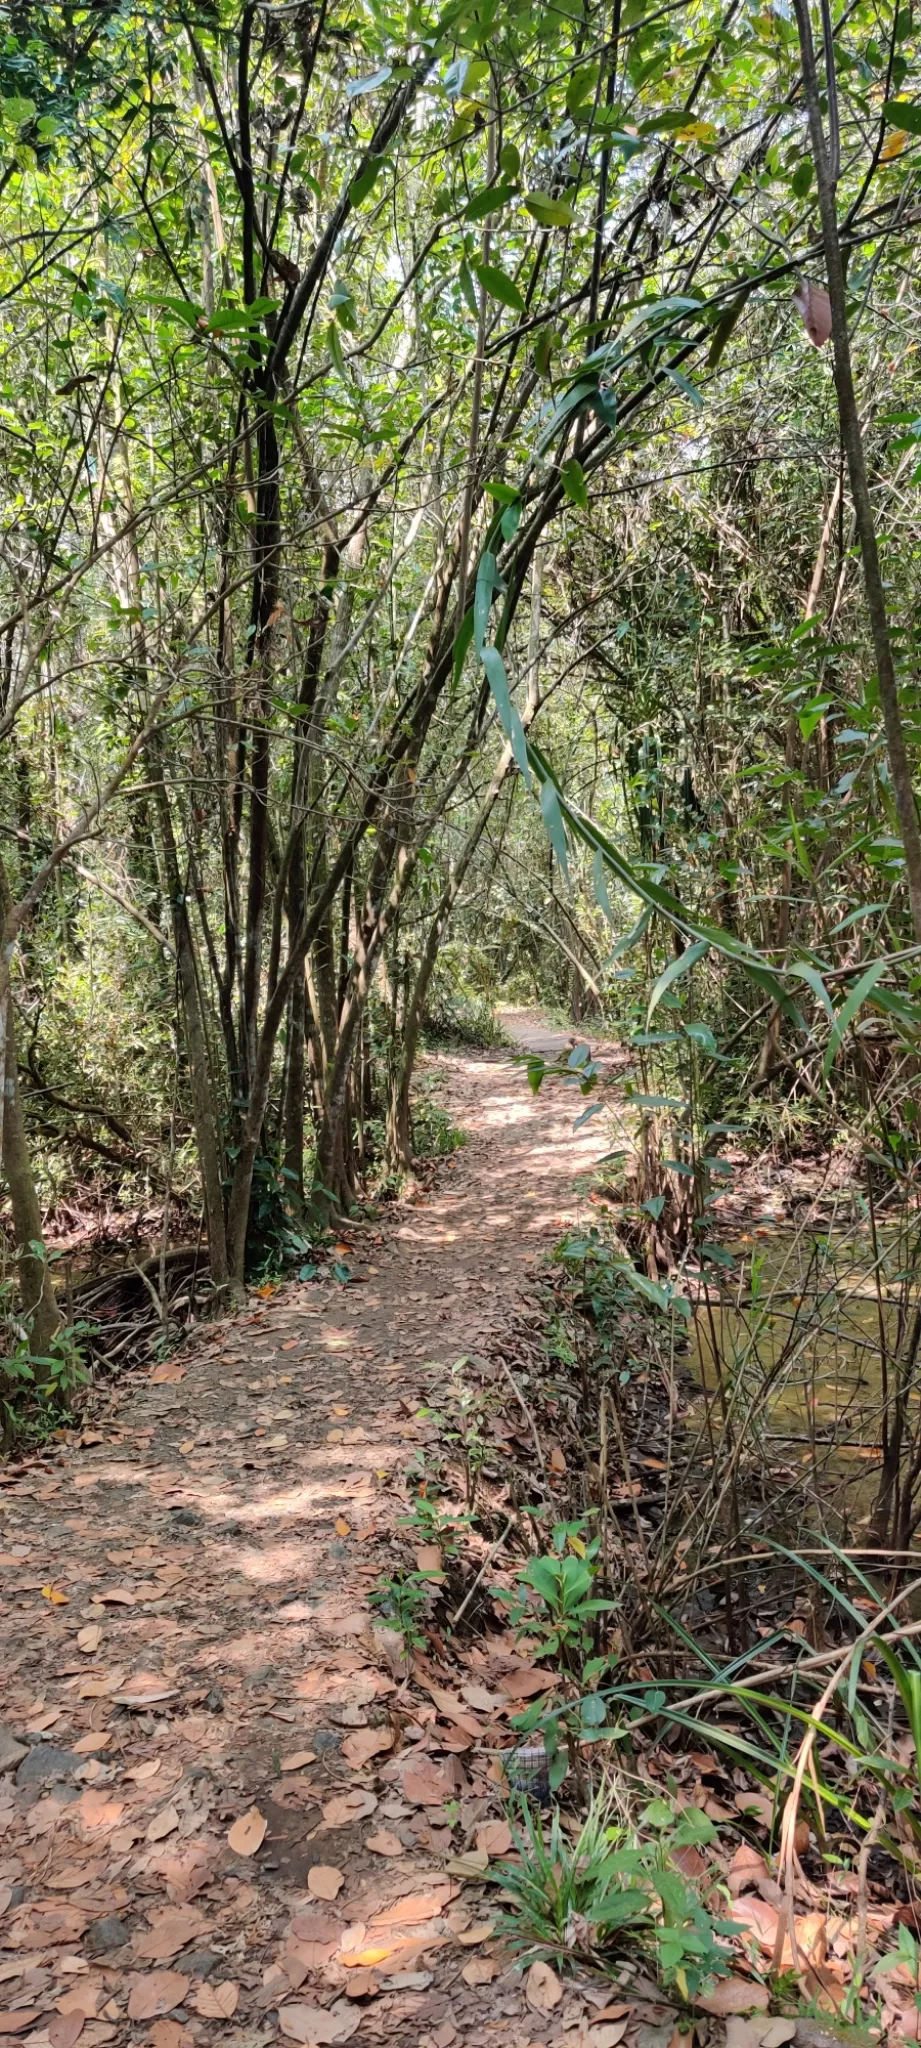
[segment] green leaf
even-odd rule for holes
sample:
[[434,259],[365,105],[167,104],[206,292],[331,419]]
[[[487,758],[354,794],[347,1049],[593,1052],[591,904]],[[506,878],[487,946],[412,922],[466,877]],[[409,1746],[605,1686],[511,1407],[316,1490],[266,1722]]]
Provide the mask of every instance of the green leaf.
[[807,194],[813,181],[813,164],[809,158],[804,158],[797,166],[791,179],[792,192],[798,197],[802,198]]
[[37,111],[36,104],[31,98],[14,96],[2,100],[2,109],[4,120],[17,128],[25,125],[33,120]]
[[514,188],[509,185],[496,184],[482,189],[473,196],[464,211],[463,219],[472,222],[477,222],[502,209],[514,195]]
[[834,1023],[835,1013],[828,991],[817,969],[809,964],[800,961],[793,964],[789,970],[793,975],[807,983],[813,990],[829,1018]]
[[534,354],[535,366],[539,376],[544,377],[548,375],[555,334],[552,327],[548,326],[540,330],[536,338]]
[[671,365],[666,365],[666,374],[680,392],[698,409],[702,408],[705,402],[703,395],[696,386],[677,369]]
[[616,926],[607,886],[603,859],[600,849],[596,849],[593,858],[593,885],[596,900],[610,926]]
[[752,288],[748,287],[739,294],[721,315],[714,329],[707,360],[708,367],[716,367],[747,304]]
[[680,956],[672,959],[657,979],[651,992],[646,1019],[647,1028],[658,1003],[669,988],[681,977],[692,969],[696,964],[709,950],[708,941],[700,940],[683,950]]
[[575,218],[571,205],[564,200],[537,192],[525,195],[523,204],[534,220],[543,227],[571,226]]
[[527,752],[527,743],[521,718],[517,706],[512,702],[510,715],[509,736],[514,758],[529,791],[532,786],[530,769]]
[[573,456],[561,467],[561,475],[566,495],[573,504],[581,509],[588,509],[588,496],[582,464]]
[[499,168],[507,178],[514,179],[520,175],[521,161],[520,153],[515,143],[507,142],[502,147],[499,154]]
[[338,327],[335,321],[329,321],[326,332],[329,349],[336,369],[344,379],[347,375],[347,370],[340,337]]
[[372,74],[347,82],[345,87],[346,97],[350,100],[373,91],[385,83],[391,76],[392,68],[389,64],[383,66]]
[[495,555],[489,550],[484,550],[479,563],[474,596],[473,623],[474,641],[478,651],[482,652],[488,626],[489,614],[495,592],[505,587],[497,569]]
[[479,308],[473,275],[469,263],[465,259],[460,263],[459,280],[461,291],[466,303],[474,318],[478,318]]
[[510,309],[520,312],[525,310],[525,301],[517,284],[498,266],[471,259],[469,267],[487,294]]
[[921,135],[921,102],[887,101],[883,107],[883,115],[886,123],[913,135]]
[[585,410],[597,397],[597,379],[582,379],[572,386],[555,407],[540,435],[538,443],[538,452],[543,452],[553,439],[564,421]]
[[499,717],[506,734],[510,735],[511,719],[511,701],[506,669],[501,655],[495,646],[484,646],[479,653],[497,709]]
[[561,869],[564,875],[568,875],[568,854],[565,828],[556,787],[550,779],[540,785],[540,806],[548,834]]
[[500,529],[502,537],[506,542],[511,542],[518,528],[521,519],[522,507],[520,498],[516,497],[511,504],[507,505],[503,510],[500,522]]
[[598,78],[598,65],[585,65],[576,70],[570,78],[566,92],[565,101],[567,112],[571,115],[576,115],[583,104],[595,88]]
[[804,706],[797,716],[802,737],[806,741],[811,735],[834,700],[831,696],[823,696]]
[[466,613],[454,641],[454,681],[459,680],[465,659],[473,640],[474,624],[474,615],[472,607]]
[[350,185],[350,198],[353,205],[358,207],[372,190],[384,167],[386,160],[384,156],[372,156]]
[[827,1077],[847,1029],[886,968],[887,962],[883,959],[872,963],[854,987],[836,1016],[823,1062],[823,1080]]

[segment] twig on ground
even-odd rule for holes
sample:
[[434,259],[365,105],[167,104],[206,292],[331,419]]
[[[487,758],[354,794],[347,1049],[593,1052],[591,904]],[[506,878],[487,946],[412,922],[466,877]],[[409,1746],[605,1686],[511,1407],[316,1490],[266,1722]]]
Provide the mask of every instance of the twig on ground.
[[503,1531],[491,1547],[476,1577],[456,1611],[449,1617],[448,1626],[454,1628],[462,1617],[494,1558],[505,1542],[517,1518],[513,1513],[509,1518]]

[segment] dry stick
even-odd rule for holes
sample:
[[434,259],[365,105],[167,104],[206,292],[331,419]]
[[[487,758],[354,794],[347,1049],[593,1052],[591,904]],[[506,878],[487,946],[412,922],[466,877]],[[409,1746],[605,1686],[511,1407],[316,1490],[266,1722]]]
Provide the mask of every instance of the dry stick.
[[645,1538],[636,1497],[633,1491],[633,1479],[616,1397],[609,1393],[610,1408],[618,1439],[624,1475],[631,1501],[639,1546],[643,1558],[645,1575],[648,1583],[650,1576],[649,1559],[646,1547]]
[[858,1983],[863,1980],[868,1949],[868,1866],[870,1853],[877,1840],[885,1814],[884,1801],[879,1802],[873,1820],[860,1848],[857,1866],[857,1933],[854,1964],[854,1980]]
[[448,1619],[448,1627],[452,1629],[458,1624],[493,1560],[505,1542],[516,1520],[514,1512],[509,1518],[503,1531],[491,1547],[476,1577],[460,1605]]
[[504,1359],[499,1355],[498,1362],[527,1420],[533,1439],[537,1456],[543,1477],[547,1500],[552,1499],[552,1491],[549,1481],[544,1453],[534,1417],[510,1369]]
[[[837,1654],[834,1670],[816,1706],[809,1715],[810,1724],[799,1749],[792,1788],[785,1802],[778,1862],[778,1870],[783,1872],[785,1913],[779,1920],[771,1968],[774,1972],[780,1970],[785,1934],[789,1933],[792,1967],[798,1969],[793,1886],[796,1860],[794,1839],[803,1781],[808,1768],[812,1772],[815,1739],[826,1709],[841,1680],[844,1670],[855,1655],[878,1631],[879,1621],[885,1618],[912,1593],[918,1590],[921,1581],[916,1580],[888,1604],[856,1639]],[[897,1639],[902,1639],[916,1632],[919,1624],[914,1624],[896,1632]]]
[[[912,923],[916,940],[921,941],[921,835],[902,720],[861,428],[853,378],[844,277],[837,214],[834,170],[824,132],[808,0],[794,0],[801,53],[804,97],[807,106],[819,202],[831,317],[835,380],[841,435],[846,455],[885,730],[889,765],[903,845]],[[834,102],[833,60],[829,47],[829,106]]]
[[[458,572],[458,594],[456,615],[458,627],[462,624],[466,607],[469,550],[478,458],[488,299],[486,287],[481,281],[478,317],[468,456],[468,472],[465,485],[461,523]],[[487,184],[492,185],[496,174],[496,133],[498,114],[495,75],[490,73],[490,105],[487,134]],[[489,261],[491,216],[487,216],[483,227],[481,241],[481,262],[485,265]]]

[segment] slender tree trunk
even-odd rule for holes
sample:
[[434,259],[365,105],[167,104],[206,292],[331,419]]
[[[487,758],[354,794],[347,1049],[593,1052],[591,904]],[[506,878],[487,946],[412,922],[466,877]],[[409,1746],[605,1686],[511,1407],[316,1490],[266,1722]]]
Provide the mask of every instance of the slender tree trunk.
[[[7,986],[2,996],[2,1058],[3,1092],[2,1109],[2,1163],[9,1191],[15,1237],[21,1314],[29,1326],[31,1351],[38,1356],[46,1356],[51,1342],[62,1322],[42,1249],[42,1219],[23,1116],[18,1074],[16,1035],[12,990]],[[0,862],[0,918],[5,931],[13,904],[4,867]]]
[[[402,1060],[388,1115],[388,1160],[393,1167],[406,1171],[412,1166],[411,1087],[425,1007],[432,975],[459,894],[495,804],[513,765],[512,748],[506,745],[486,795],[444,889],[429,927],[426,942],[406,1008]],[[522,714],[522,727],[527,732],[542,702],[539,681],[540,624],[544,550],[537,546],[532,559],[526,704]]]
[[[831,315],[835,382],[842,439],[846,456],[882,707],[892,787],[903,845],[906,879],[915,941],[921,944],[921,834],[902,719],[866,464],[852,369],[844,273],[838,228],[835,188],[836,171],[824,132],[808,0],[794,0],[801,52],[803,82],[816,174]],[[836,120],[836,90],[831,39],[826,46],[828,102],[831,126]]]
[[223,1167],[219,1117],[216,1105],[212,1068],[204,1022],[197,959],[187,906],[187,891],[181,875],[159,746],[153,742],[148,752],[170,901],[185,1045],[188,1058],[194,1126],[202,1181],[202,1192],[211,1277],[217,1289],[226,1288],[229,1275],[224,1213]]

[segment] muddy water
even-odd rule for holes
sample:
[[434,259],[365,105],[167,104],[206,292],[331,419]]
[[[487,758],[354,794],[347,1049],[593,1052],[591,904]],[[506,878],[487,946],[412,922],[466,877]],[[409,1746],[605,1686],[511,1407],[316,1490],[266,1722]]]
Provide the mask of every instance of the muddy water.
[[914,1310],[921,1294],[917,1236],[892,1233],[874,1246],[870,1229],[851,1225],[845,1230],[814,1229],[777,1230],[754,1244],[743,1237],[726,1245],[734,1256],[734,1271],[693,1306],[691,1366],[706,1389],[727,1405],[736,1435],[744,1428],[761,1442],[768,1467],[806,1467],[821,1477],[823,1498],[839,1514],[864,1519],[877,1489],[885,1371],[909,1353]]

